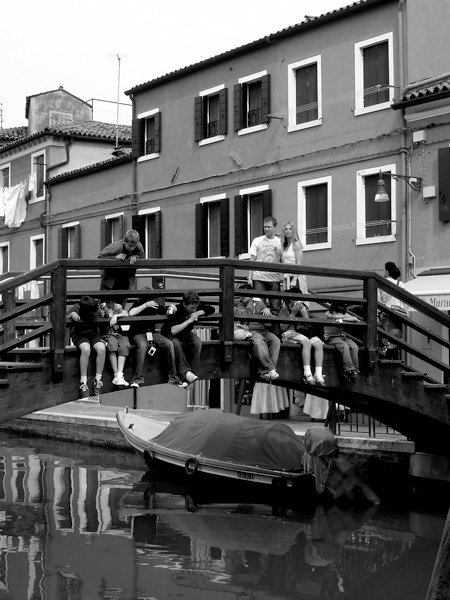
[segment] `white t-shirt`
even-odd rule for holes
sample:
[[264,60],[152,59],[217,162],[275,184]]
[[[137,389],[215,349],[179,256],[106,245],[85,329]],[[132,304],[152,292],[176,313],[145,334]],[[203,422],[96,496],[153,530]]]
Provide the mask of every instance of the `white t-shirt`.
[[[271,263],[281,264],[282,260],[282,250],[280,237],[275,236],[274,238],[270,239],[263,235],[253,239],[250,249],[250,254],[255,257],[256,261]],[[271,272],[267,271],[253,271],[252,280],[266,281],[273,282],[281,281],[283,277],[282,273]]]

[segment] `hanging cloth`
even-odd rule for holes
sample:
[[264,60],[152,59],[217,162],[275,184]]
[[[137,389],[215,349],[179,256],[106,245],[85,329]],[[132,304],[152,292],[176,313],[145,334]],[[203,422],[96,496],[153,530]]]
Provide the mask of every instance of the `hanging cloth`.
[[7,188],[9,192],[7,196],[5,211],[5,226],[12,228],[20,227],[26,217],[25,186],[23,182],[11,188]]

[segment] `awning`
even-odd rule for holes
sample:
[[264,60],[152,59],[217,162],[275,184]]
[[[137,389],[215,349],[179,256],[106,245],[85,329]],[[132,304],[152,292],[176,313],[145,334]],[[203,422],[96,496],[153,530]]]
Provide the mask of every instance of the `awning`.
[[445,274],[420,276],[415,279],[405,283],[405,289],[436,308],[445,311],[450,311],[450,273]]

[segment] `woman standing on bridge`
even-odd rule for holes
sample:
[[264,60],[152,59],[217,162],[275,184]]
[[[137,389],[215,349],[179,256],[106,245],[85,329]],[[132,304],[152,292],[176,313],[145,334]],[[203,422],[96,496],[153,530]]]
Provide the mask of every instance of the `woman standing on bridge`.
[[[297,228],[293,222],[288,222],[283,226],[281,243],[282,249],[282,262],[291,265],[301,265],[303,257],[303,247],[300,241]],[[298,287],[302,293],[307,294],[308,290],[306,280],[306,276],[302,274],[298,274],[294,275],[290,274],[284,274],[283,290],[286,291],[293,287]]]

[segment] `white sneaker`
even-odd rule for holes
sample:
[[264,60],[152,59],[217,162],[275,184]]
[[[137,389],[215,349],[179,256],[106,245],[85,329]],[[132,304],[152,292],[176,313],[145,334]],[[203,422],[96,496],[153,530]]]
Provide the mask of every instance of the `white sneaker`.
[[197,379],[198,381],[198,376],[191,372],[191,371],[187,371],[189,372],[186,372],[185,377],[186,381],[190,384],[190,383],[194,383]]
[[122,373],[117,373],[112,382],[114,384],[112,385],[121,386],[129,386],[129,384],[128,382],[124,380],[124,377]]
[[276,370],[272,370],[268,373],[270,381],[271,380],[275,380],[275,379],[279,378],[279,374]]

